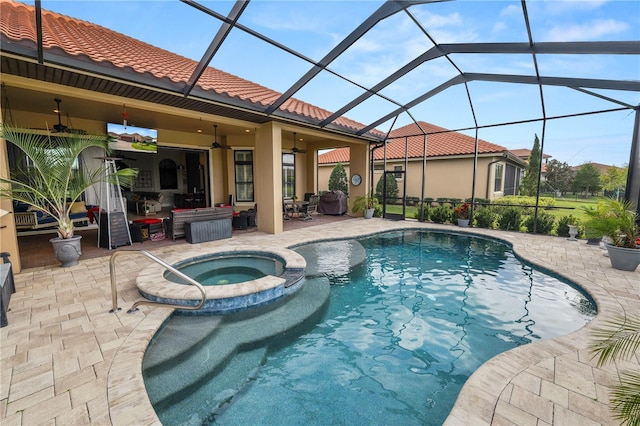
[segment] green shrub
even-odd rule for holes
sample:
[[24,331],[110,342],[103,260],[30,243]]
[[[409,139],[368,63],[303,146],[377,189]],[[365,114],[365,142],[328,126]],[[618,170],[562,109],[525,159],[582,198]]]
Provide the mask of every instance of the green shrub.
[[474,212],[475,226],[483,228],[494,228],[494,223],[496,219],[496,214],[491,207],[481,207],[476,209]]
[[[539,211],[537,220],[536,233],[539,234],[551,234],[555,223],[555,219],[553,215],[543,211]],[[530,215],[525,217],[524,222],[528,233],[533,233],[535,215]]]
[[452,222],[454,217],[453,210],[450,206],[440,205],[430,210],[430,218],[433,222],[438,223],[443,223]]
[[[535,197],[521,196],[505,196],[498,199],[492,201],[492,204],[506,204],[523,205],[535,206]],[[550,197],[540,197],[539,202],[539,207],[547,207],[555,205],[555,199]]]
[[506,230],[513,230],[520,231],[521,215],[521,209],[517,207],[505,207],[501,212],[498,219],[498,225],[499,229]]
[[418,204],[419,202],[419,197],[409,196],[408,195],[405,199],[406,201],[406,205],[409,206],[413,206]]
[[[476,204],[487,205],[491,202],[490,201],[488,198],[480,198],[476,197],[475,200],[475,202]],[[472,202],[472,198],[469,198],[465,199],[465,202],[470,203]]]
[[430,211],[431,209],[430,202],[426,202],[424,208],[424,218],[421,220],[420,216],[421,212],[421,204],[419,201],[416,205],[416,211],[414,214],[414,218],[419,220],[420,221],[428,221],[430,218]]

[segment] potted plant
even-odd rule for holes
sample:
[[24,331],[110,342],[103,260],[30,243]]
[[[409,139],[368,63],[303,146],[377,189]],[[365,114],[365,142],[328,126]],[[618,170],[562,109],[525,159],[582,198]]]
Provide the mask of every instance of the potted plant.
[[470,205],[466,202],[454,208],[454,214],[457,219],[458,226],[464,227],[468,227],[469,223]]
[[137,174],[137,169],[123,169],[111,175],[107,174],[104,167],[89,169],[77,166],[76,160],[85,149],[93,147],[108,151],[108,136],[101,136],[77,134],[52,134],[48,132],[44,135],[30,130],[0,125],[0,137],[14,144],[28,159],[26,167],[18,166],[11,169],[9,178],[0,177],[0,195],[28,205],[33,210],[52,216],[57,226],[58,237],[51,239],[57,258],[61,262],[63,267],[76,265],[81,252],[80,242],[81,236],[74,235],[74,224],[70,218],[70,210],[75,202],[79,201],[83,193],[95,184],[106,182],[130,187]]
[[355,198],[352,208],[352,213],[357,214],[363,211],[365,219],[369,219],[373,217],[375,210],[379,207],[379,203],[377,198],[370,193],[370,194],[363,196],[359,196]]
[[640,263],[640,249],[637,243],[638,234],[637,215],[631,203],[627,201],[618,201],[614,199],[610,199],[605,202],[600,202],[597,208],[583,208],[589,219],[585,226],[594,232],[609,238],[610,242],[606,246],[612,266],[616,269],[630,271],[634,271]]

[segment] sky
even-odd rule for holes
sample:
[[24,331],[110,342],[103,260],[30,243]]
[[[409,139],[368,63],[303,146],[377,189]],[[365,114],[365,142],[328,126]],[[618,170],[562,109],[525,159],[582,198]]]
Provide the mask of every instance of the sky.
[[[433,46],[432,40],[439,43],[502,42],[529,42],[520,1],[473,1],[443,2],[409,7],[410,14],[398,13],[383,20],[328,66],[329,70],[343,77],[324,71],[294,95],[298,99],[334,112],[378,82]],[[280,92],[285,91],[312,67],[309,63],[322,58],[383,3],[379,1],[283,1],[252,0],[239,19],[239,23],[299,52],[297,57],[239,30],[232,31],[209,65]],[[605,98],[593,96],[572,88],[512,84],[471,81],[468,85],[456,85],[416,105],[393,121],[382,122],[376,128],[383,133],[418,120],[455,130],[483,126],[543,118],[543,111],[548,118],[619,108],[623,105],[640,105],[640,92],[588,90]],[[220,21],[176,0],[64,1],[42,0],[43,8],[98,24],[186,57],[199,61],[220,26]],[[479,130],[479,138],[513,149],[532,147],[535,135],[543,139],[545,153],[560,161],[578,165],[589,161],[620,166],[628,163],[635,116],[633,109],[621,111],[558,119],[523,124],[483,128]],[[533,42],[590,41],[640,41],[640,0],[557,1],[537,0],[526,2]],[[373,97],[346,113],[347,117],[365,124],[373,122],[438,86],[462,72],[535,75],[535,65],[531,55],[498,55],[454,54],[424,63],[380,92],[385,97]],[[640,80],[640,55],[536,55],[538,70],[543,76],[603,79]],[[233,6],[232,1],[201,1],[203,5],[225,16]],[[475,137],[475,130],[462,132]]]

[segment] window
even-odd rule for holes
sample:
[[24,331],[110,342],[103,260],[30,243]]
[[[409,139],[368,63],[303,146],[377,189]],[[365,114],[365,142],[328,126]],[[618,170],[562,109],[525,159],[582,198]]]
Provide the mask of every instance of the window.
[[164,159],[159,162],[159,167],[160,189],[178,189],[177,166],[174,160],[168,159]]
[[403,170],[402,166],[394,166],[394,177],[397,179],[399,179],[403,178]]
[[236,201],[243,202],[254,202],[254,187],[253,164],[253,151],[249,150],[235,150],[234,155],[235,185],[236,191]]
[[284,198],[292,198],[295,193],[295,154],[286,153],[282,155],[282,166],[283,168],[282,173],[283,185],[282,189]]
[[494,192],[500,192],[502,191],[503,171],[503,164],[496,164],[494,168]]
[[383,163],[377,163],[379,164],[374,164],[374,171],[377,172],[384,172],[385,170],[385,164]]

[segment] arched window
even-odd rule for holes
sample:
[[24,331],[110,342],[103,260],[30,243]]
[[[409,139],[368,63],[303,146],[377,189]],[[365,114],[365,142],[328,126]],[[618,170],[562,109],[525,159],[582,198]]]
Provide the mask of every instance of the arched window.
[[160,188],[161,190],[168,189],[178,189],[177,166],[174,160],[168,159],[162,159],[159,164],[159,170]]

